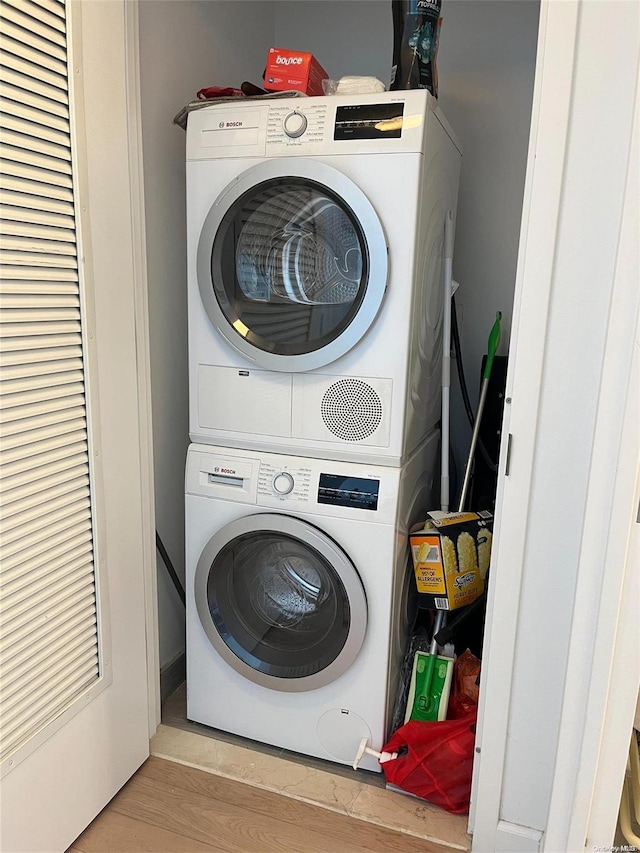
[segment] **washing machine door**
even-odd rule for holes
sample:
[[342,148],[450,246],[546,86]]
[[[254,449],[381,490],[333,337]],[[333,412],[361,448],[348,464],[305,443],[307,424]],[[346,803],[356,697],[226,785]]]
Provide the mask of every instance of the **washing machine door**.
[[230,344],[261,368],[283,371],[304,371],[327,365],[351,349],[370,328],[380,308],[387,283],[387,245],[378,216],[363,192],[345,175],[326,164],[300,158],[269,160],[248,170],[222,192],[207,215],[199,239],[197,263],[198,284],[206,312],[216,329]]
[[359,575],[344,551],[329,537],[315,527],[299,519],[277,514],[255,514],[230,523],[212,537],[203,551],[195,573],[195,600],[200,621],[210,642],[227,663],[249,680],[269,688],[284,691],[307,691],[326,685],[344,673],[356,658],[364,640],[367,622],[366,597]]

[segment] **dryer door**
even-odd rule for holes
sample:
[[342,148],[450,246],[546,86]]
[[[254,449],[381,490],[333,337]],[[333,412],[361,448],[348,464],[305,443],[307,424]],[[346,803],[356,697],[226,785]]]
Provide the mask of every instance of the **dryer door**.
[[195,573],[195,599],[200,621],[211,643],[227,663],[249,680],[269,688],[284,691],[306,691],[326,685],[342,675],[356,658],[364,640],[367,622],[366,596],[359,576],[350,560],[334,541],[310,524],[288,516],[276,514],[255,514],[232,522],[213,536],[203,551]]
[[363,192],[339,170],[311,160],[293,158],[268,161],[246,171],[219,196],[204,221],[198,247],[197,271],[200,293],[208,316],[223,338],[258,366],[277,371],[305,371],[328,364],[350,350],[370,328],[380,308],[387,283],[387,245],[378,216]]

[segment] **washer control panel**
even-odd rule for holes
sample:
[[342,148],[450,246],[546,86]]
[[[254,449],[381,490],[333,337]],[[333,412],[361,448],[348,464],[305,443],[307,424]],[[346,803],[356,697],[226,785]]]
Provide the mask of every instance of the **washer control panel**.
[[302,146],[307,147],[323,141],[325,133],[327,106],[322,104],[313,104],[301,98],[301,105],[293,109],[290,102],[286,105],[279,105],[275,102],[270,105],[267,123],[266,142],[268,153],[273,153],[273,148],[280,147]]
[[[395,525],[400,481],[400,469],[314,458],[194,444],[188,450],[185,489],[187,496],[275,510],[294,515],[298,513]],[[434,460],[437,449],[437,434],[431,445]]]
[[311,468],[293,467],[280,467],[269,462],[261,460],[258,479],[258,495],[263,495],[278,498],[282,500],[307,502],[309,498]]

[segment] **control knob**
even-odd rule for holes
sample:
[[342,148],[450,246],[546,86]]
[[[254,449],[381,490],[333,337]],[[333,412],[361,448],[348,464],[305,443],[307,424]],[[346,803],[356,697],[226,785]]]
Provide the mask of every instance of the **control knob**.
[[288,114],[283,121],[283,128],[286,135],[291,138],[298,138],[304,133],[307,128],[308,122],[306,117],[302,112],[295,110]]
[[284,496],[288,494],[294,489],[294,480],[291,474],[287,472],[281,472],[276,474],[273,480],[273,489],[279,494]]

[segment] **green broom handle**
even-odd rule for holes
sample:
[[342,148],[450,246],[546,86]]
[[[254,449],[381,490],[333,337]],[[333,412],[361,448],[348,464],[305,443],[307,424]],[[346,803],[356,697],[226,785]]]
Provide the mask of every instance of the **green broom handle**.
[[[496,314],[496,319],[489,335],[487,358],[483,375],[483,380],[489,380],[492,370],[494,360],[500,341],[500,324],[502,317],[502,312],[498,311]],[[479,412],[478,419],[480,414]]]

